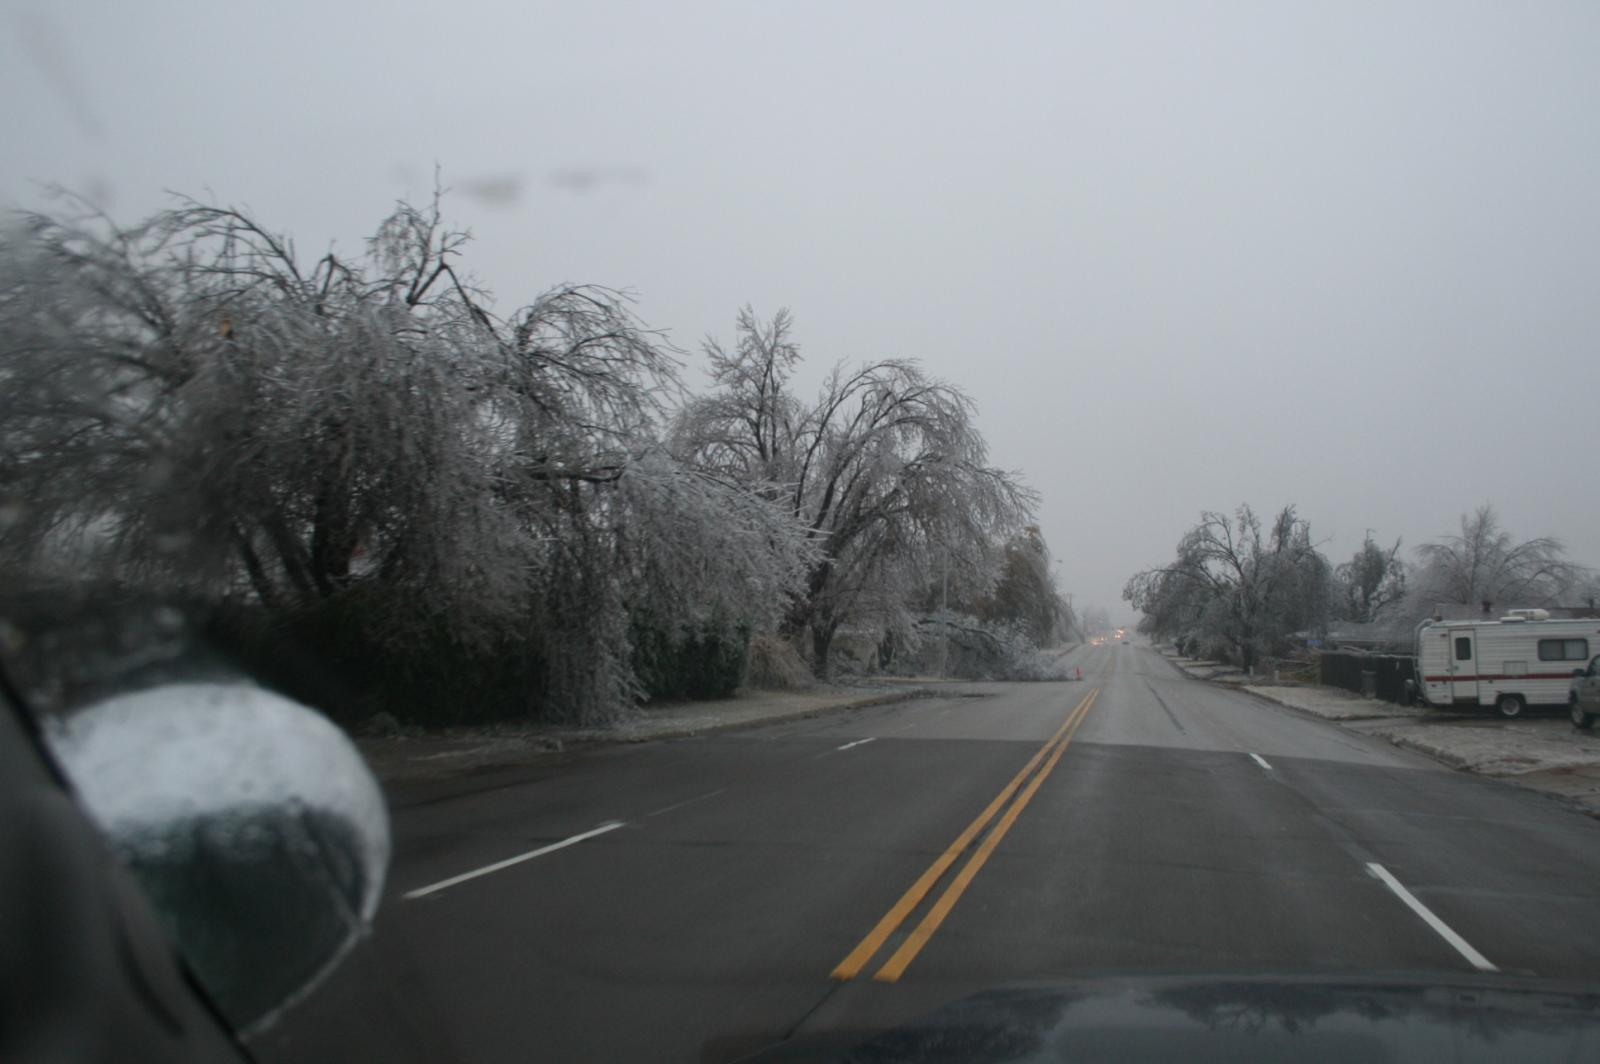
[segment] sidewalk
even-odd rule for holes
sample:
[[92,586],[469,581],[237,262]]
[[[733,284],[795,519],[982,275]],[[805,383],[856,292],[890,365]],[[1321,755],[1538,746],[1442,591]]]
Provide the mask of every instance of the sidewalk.
[[1240,684],[1244,683],[1246,678],[1242,670],[1228,664],[1202,659],[1193,659],[1176,656],[1161,650],[1161,654],[1182,672],[1194,679]]
[[1424,711],[1416,707],[1406,706],[1375,699],[1369,699],[1341,689],[1322,686],[1250,683],[1242,685],[1242,689],[1257,697],[1334,721],[1415,719],[1423,716]]
[[666,704],[641,708],[635,716],[607,728],[584,728],[534,724],[507,724],[378,737],[356,737],[355,743],[379,781],[385,785],[439,779],[519,765],[578,746],[615,743],[633,743],[689,737],[849,711],[930,696],[982,693],[977,685],[961,681],[885,679],[847,685],[820,685],[804,691],[750,691],[727,699]]

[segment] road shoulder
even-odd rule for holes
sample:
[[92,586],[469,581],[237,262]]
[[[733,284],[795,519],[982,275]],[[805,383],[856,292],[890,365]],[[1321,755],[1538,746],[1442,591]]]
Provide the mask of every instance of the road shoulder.
[[1256,698],[1317,717],[1429,757],[1444,765],[1553,796],[1595,818],[1600,818],[1600,738],[1579,733],[1563,718],[1533,718],[1508,722],[1484,715],[1448,715],[1321,688],[1249,685],[1242,689]]
[[1577,732],[1563,717],[1537,717],[1507,722],[1484,714],[1453,714],[1385,702],[1324,686],[1248,683],[1238,672],[1228,673],[1215,663],[1176,658],[1169,654],[1166,659],[1192,678],[1228,683],[1260,700],[1384,740],[1396,746],[1417,752],[1447,766],[1537,791],[1600,819],[1600,736]]
[[749,691],[727,699],[674,703],[644,708],[612,727],[575,727],[528,723],[356,737],[355,743],[379,781],[386,786],[452,778],[525,765],[578,748],[688,738],[858,710],[920,698],[979,693],[967,689],[982,686],[963,682],[914,680],[903,682],[882,681],[866,685],[822,685],[802,691]]

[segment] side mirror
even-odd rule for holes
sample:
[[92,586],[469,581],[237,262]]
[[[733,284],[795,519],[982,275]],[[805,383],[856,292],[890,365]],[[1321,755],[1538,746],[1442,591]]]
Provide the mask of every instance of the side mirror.
[[139,883],[171,938],[224,1017],[244,1037],[260,1031],[330,972],[369,927],[377,907],[389,857],[389,829],[381,791],[352,743],[327,719],[279,695],[243,682],[169,683],[107,698],[47,725],[48,742],[87,810]]

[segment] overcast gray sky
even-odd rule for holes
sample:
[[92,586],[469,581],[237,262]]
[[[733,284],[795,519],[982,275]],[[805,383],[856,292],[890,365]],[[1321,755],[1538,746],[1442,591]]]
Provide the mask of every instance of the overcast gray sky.
[[1492,500],[1513,533],[1563,537],[1576,561],[1600,563],[1600,3],[869,4],[205,3],[5,0],[0,57],[0,201],[38,207],[46,181],[89,192],[127,222],[161,207],[165,188],[246,204],[313,253],[332,240],[353,251],[398,196],[426,197],[436,162],[455,191],[446,210],[479,237],[468,264],[507,303],[567,279],[635,289],[643,317],[689,350],[709,331],[727,337],[738,305],[794,310],[812,381],[837,358],[913,357],[975,396],[995,463],[1020,470],[1043,495],[1041,522],[1075,600],[1127,614],[1119,590],[1132,570],[1163,562],[1201,509],[1297,504],[1334,562],[1349,556],[1368,529],[1415,544],[1450,530],[1463,511]]

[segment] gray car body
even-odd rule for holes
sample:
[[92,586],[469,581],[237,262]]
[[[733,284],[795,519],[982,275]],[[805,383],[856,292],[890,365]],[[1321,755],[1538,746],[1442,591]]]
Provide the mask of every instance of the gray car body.
[[1569,700],[1573,722],[1578,728],[1589,729],[1600,715],[1600,654],[1589,662],[1586,669],[1574,676],[1570,687]]

